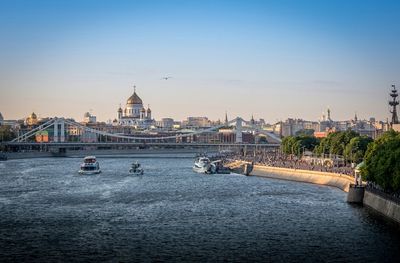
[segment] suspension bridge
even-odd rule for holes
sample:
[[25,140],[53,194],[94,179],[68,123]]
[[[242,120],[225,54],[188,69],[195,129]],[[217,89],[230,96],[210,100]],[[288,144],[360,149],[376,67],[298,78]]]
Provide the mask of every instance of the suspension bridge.
[[[74,148],[83,148],[89,146],[100,148],[136,147],[143,148],[149,148],[153,147],[162,148],[175,148],[186,147],[195,148],[220,147],[279,147],[281,139],[273,133],[263,130],[257,128],[248,121],[243,120],[242,118],[238,117],[226,123],[208,128],[196,130],[188,132],[178,133],[171,135],[155,134],[157,135],[137,134],[121,134],[97,129],[89,127],[69,119],[55,117],[33,129],[22,134],[13,140],[8,142],[4,142],[3,145],[15,151],[22,149],[44,149],[55,148],[59,149]],[[235,135],[234,141],[224,142],[197,141],[192,139],[195,137],[214,133],[225,127],[232,127]],[[250,132],[253,134],[261,134],[268,137],[274,143],[249,143],[243,142],[243,132]],[[70,140],[69,131],[74,130],[79,134],[89,133],[96,136],[96,141],[86,142],[81,140],[75,141]],[[53,136],[46,141],[37,142],[33,139],[39,132],[51,130]],[[184,139],[190,138],[191,140]]]

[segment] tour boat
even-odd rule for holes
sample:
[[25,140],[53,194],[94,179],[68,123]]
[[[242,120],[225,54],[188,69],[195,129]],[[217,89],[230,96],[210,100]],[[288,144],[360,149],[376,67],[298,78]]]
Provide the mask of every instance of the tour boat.
[[197,157],[194,163],[193,169],[195,172],[202,173],[210,174],[216,172],[216,168],[215,164],[211,162],[209,158],[205,157]]
[[134,163],[133,162],[129,171],[129,173],[136,175],[143,175],[144,173],[144,171],[140,164],[136,161]]
[[100,167],[98,162],[97,161],[95,156],[88,156],[86,157],[85,157],[83,162],[80,166],[79,174],[87,175],[92,174],[97,174],[101,173]]

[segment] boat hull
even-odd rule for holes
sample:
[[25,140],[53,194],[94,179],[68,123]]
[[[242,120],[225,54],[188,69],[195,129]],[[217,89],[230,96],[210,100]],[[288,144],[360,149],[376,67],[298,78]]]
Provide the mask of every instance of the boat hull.
[[89,175],[100,174],[101,172],[100,168],[99,170],[87,171],[83,170],[79,170],[78,174],[79,173],[81,175]]
[[134,171],[131,169],[130,171],[129,169],[129,174],[136,175],[143,175],[144,173],[144,171],[143,170],[139,171]]

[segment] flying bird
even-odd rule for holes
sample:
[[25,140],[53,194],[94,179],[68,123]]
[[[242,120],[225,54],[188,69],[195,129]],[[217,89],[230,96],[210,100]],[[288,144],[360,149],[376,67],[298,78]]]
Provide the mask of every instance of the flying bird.
[[168,76],[166,77],[160,78],[163,80],[167,80],[173,77]]

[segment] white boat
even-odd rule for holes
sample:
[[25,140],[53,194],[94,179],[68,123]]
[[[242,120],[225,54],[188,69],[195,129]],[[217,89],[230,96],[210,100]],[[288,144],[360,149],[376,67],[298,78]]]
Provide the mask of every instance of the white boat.
[[210,161],[210,159],[206,157],[197,157],[194,163],[193,169],[195,172],[202,173],[211,174],[216,172],[216,165]]
[[79,174],[86,175],[94,174],[98,174],[101,173],[100,167],[98,162],[97,161],[95,156],[88,156],[86,157],[85,157],[83,162],[80,166]]
[[133,162],[129,171],[129,173],[136,175],[143,175],[144,173],[144,171],[140,164],[136,161],[134,163]]

